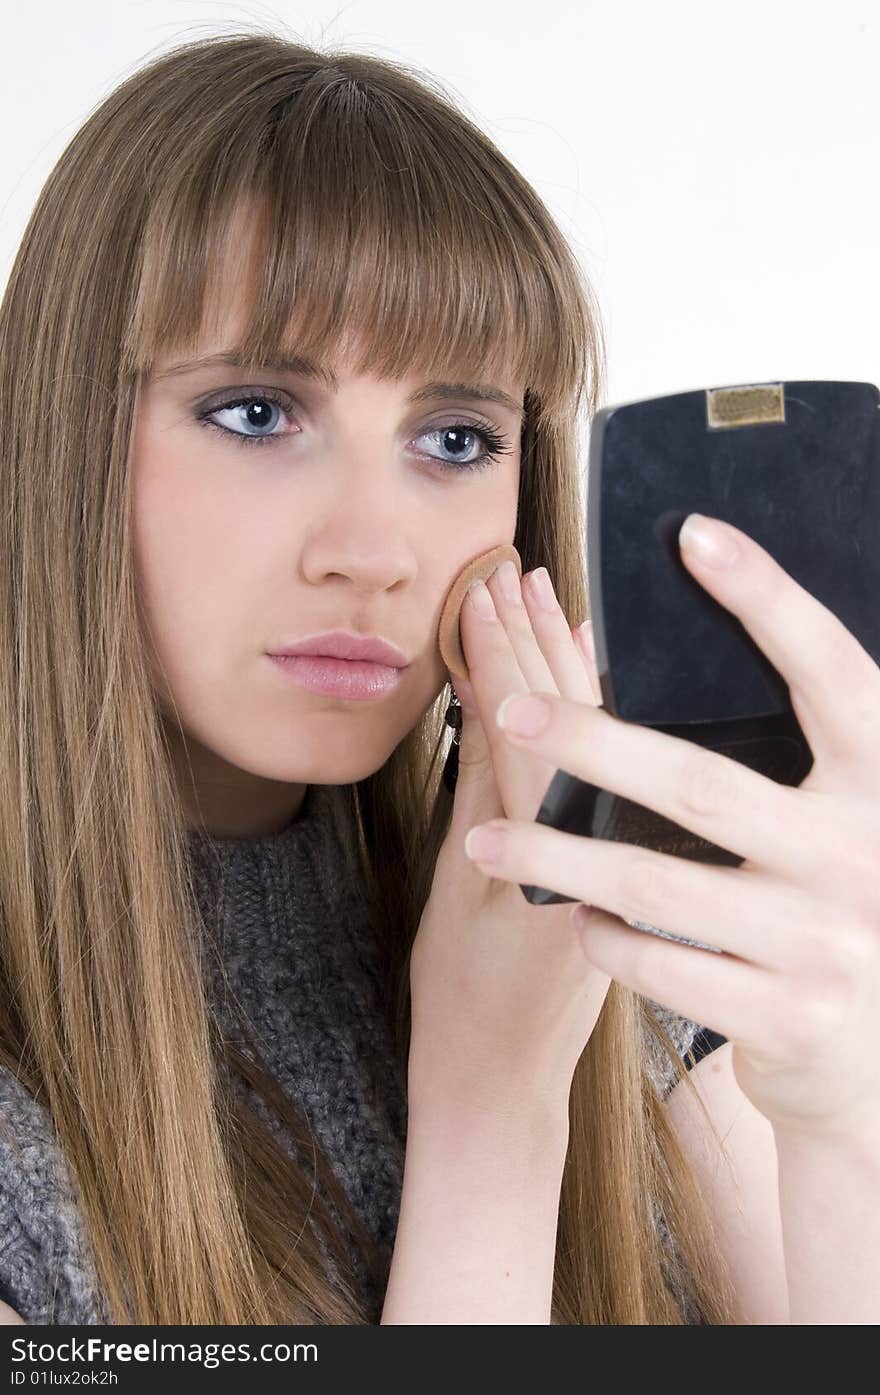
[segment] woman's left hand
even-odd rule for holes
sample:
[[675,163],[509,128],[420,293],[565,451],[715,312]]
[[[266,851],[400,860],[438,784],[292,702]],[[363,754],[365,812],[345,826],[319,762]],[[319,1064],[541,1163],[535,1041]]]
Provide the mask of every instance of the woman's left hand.
[[[730,525],[712,519],[712,527],[739,547],[726,565],[712,565],[682,543],[681,558],[700,585],[737,618],[788,684],[793,708],[815,762],[800,787],[783,786],[732,759],[644,726],[625,722],[592,705],[545,693],[550,723],[529,739],[505,730],[507,740],[573,775],[636,802],[745,859],[735,868],[695,862],[624,843],[586,838],[532,822],[498,819],[484,826],[504,830],[500,861],[478,861],[491,877],[550,889],[591,906],[582,925],[571,912],[587,958],[619,983],[727,1037],[733,1044],[733,1067],[741,1090],[774,1127],[839,1136],[880,1122],[877,1028],[880,1021],[880,669],[841,621],[779,566],[753,539]],[[717,948],[714,953],[629,927],[625,921],[639,921]],[[508,711],[535,698],[502,703]]]

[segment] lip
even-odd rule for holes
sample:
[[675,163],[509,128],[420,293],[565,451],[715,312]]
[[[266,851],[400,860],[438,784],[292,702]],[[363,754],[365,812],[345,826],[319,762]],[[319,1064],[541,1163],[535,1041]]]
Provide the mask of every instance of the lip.
[[397,669],[403,669],[409,666],[409,661],[399,648],[381,636],[365,636],[352,631],[334,630],[313,635],[303,640],[269,651],[270,657],[314,656],[377,664]]
[[306,654],[294,656],[270,655],[270,660],[289,681],[325,697],[359,701],[379,699],[393,692],[403,681],[404,669],[381,664]]

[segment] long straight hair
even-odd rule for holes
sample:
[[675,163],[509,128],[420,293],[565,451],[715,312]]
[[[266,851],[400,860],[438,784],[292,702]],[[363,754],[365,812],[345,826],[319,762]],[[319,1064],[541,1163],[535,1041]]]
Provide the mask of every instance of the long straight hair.
[[[327,363],[342,342],[359,346],[356,371],[388,375],[499,370],[527,383],[516,540],[524,570],[547,564],[570,626],[588,615],[577,425],[602,403],[605,355],[600,313],[574,254],[534,189],[431,77],[369,55],[309,48],[283,32],[241,31],[180,44],[135,71],[92,111],[53,167],[28,222],[0,307],[0,953],[0,1060],[49,1111],[75,1185],[108,1322],[149,1324],[378,1323],[380,1314],[358,1281],[355,1256],[382,1288],[382,1260],[293,1100],[282,1093],[256,1048],[242,1052],[216,1030],[206,990],[204,945],[180,799],[148,664],[131,544],[129,454],[140,391],[163,352],[195,349],[222,290],[216,271],[244,209],[254,241],[252,313],[235,348],[254,366],[288,350]],[[706,1323],[733,1322],[733,1297],[709,1217],[646,1064],[645,1033],[691,1090],[672,1038],[646,1000],[614,982],[571,1085],[569,1142],[562,1183],[551,1322],[566,1324],[678,1324],[691,1305]],[[449,685],[377,772],[330,794],[349,876],[362,886],[381,963],[398,1080],[405,1083],[410,1027],[408,959],[453,803],[440,778],[450,736],[442,721]],[[285,1149],[231,1086],[240,1079],[264,1099],[291,1137]]]

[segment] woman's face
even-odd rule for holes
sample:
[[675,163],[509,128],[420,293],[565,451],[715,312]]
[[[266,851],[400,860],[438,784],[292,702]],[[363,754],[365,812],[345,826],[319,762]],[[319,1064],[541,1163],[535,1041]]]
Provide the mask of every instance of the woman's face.
[[[134,430],[132,476],[135,561],[141,603],[160,663],[152,669],[187,816],[221,837],[245,837],[280,831],[297,817],[308,783],[347,784],[374,773],[436,698],[448,676],[437,647],[439,619],[447,592],[462,567],[477,554],[514,539],[519,479],[522,384],[493,382],[514,400],[512,406],[453,393],[415,403],[410,396],[427,385],[417,378],[393,381],[351,376],[341,360],[334,364],[338,387],[274,367],[248,373],[230,364],[166,371],[180,362],[168,357],[144,384]],[[383,637],[399,647],[408,662],[392,692],[365,700],[323,695],[298,685],[267,656],[270,651],[332,628]],[[480,470],[465,468],[487,448],[476,432],[487,424],[509,449]],[[231,339],[220,334],[200,351],[218,354]],[[186,739],[177,737],[175,707]]]

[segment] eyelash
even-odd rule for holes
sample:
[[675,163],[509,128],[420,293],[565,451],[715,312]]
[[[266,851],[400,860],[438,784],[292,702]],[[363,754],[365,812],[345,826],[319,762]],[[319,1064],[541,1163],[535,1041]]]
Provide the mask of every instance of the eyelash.
[[[514,448],[488,424],[477,425],[470,422],[457,422],[431,427],[421,435],[463,428],[481,439],[484,447],[483,453],[472,461],[460,463],[429,457],[435,463],[453,472],[477,471],[485,469],[499,456],[510,452]],[[208,410],[198,414],[199,424],[219,433],[246,447],[261,446],[274,443],[285,438],[279,435],[252,436],[229,429],[210,420],[218,412],[254,402],[270,402],[285,413],[289,414],[286,402],[268,391],[255,394],[242,396],[214,405]]]

